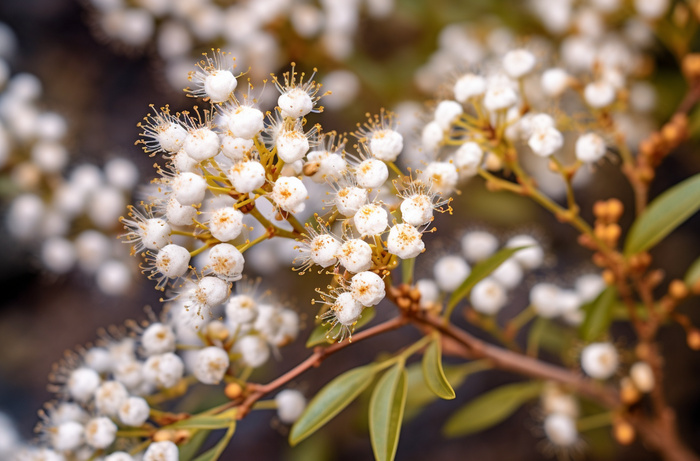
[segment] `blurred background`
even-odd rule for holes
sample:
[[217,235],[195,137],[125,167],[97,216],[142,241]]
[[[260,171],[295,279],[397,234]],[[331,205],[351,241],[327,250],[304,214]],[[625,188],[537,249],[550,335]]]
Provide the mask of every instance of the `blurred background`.
[[[338,24],[317,25],[324,8],[314,2],[303,3],[311,8],[289,20],[284,14],[261,13],[255,40],[245,41],[246,15],[227,14],[224,24],[196,10],[209,1],[172,0],[180,15],[146,17],[110,14],[110,0],[3,0],[0,4],[0,20],[13,30],[16,40],[7,58],[12,74],[27,72],[37,76],[42,85],[41,108],[64,115],[68,131],[62,141],[71,155],[64,176],[76,165],[90,163],[101,167],[116,156],[130,159],[138,168],[140,185],[150,181],[154,161],[134,145],[139,133],[137,125],[152,104],[182,110],[193,105],[178,89],[200,53],[217,46],[228,47],[239,57],[238,66],[257,82],[271,72],[283,72],[293,60],[307,73],[317,66],[320,80],[337,93],[327,99],[327,110],[310,121],[322,121],[326,130],[352,131],[366,112],[376,113],[382,106],[408,114],[407,131],[424,100],[431,98],[440,81],[455,76],[455,69],[472,68],[500,45],[553,35],[535,19],[525,1],[410,0],[354,2],[355,17],[338,6]],[[95,340],[98,328],[144,317],[144,305],[160,311],[160,294],[146,278],[133,271],[128,290],[114,297],[99,291],[94,278],[76,269],[57,276],[44,268],[36,246],[18,244],[3,227],[0,236],[0,408],[14,419],[23,438],[31,438],[37,412],[52,395],[45,389],[51,366],[68,350]],[[575,244],[575,235],[535,205],[523,199],[485,192],[476,180],[455,201],[459,216],[441,216],[435,221],[440,232],[425,237],[429,251],[417,269],[418,277],[430,276],[433,260],[458,248],[460,235],[471,229],[488,229],[503,239],[526,230],[541,239],[549,255],[546,267],[528,276],[525,284],[511,293],[513,314],[526,306],[529,286],[544,279],[569,284],[577,275],[592,269],[586,252]],[[535,460],[545,458],[536,407],[526,406],[508,421],[477,435],[448,441],[439,434],[442,424],[456,407],[484,391],[519,378],[491,371],[470,377],[458,393],[457,402],[438,402],[404,425],[397,460],[483,459]],[[294,451],[287,446],[284,427],[270,422],[273,413],[255,412],[241,424],[224,459],[355,460],[372,458],[365,417],[366,397]],[[683,438],[700,452],[700,354],[690,352],[680,328],[672,325],[660,335],[667,360],[669,398],[677,411]],[[407,330],[390,334],[350,348],[294,382],[308,397],[339,373],[395,348],[418,334]],[[259,256],[259,267],[247,267],[246,272],[274,277],[274,287],[312,326],[315,310],[309,303],[315,281],[294,275],[273,253]],[[696,216],[656,249],[653,257],[669,278],[680,277],[699,252],[700,219]],[[662,122],[683,94],[684,86],[671,56],[655,43],[650,52],[658,68],[652,79],[659,101],[648,120]],[[629,204],[631,195],[615,165],[603,165],[579,195],[585,211],[595,200],[616,195]],[[700,169],[695,137],[666,161],[652,190],[653,195]],[[656,459],[637,444],[619,448],[605,429],[588,433],[586,459]],[[293,346],[283,349],[283,359],[253,377],[265,383],[309,354],[304,347],[305,331]],[[457,32],[444,32],[447,24],[459,24],[468,39],[458,43],[463,60],[450,69],[447,55],[434,52],[457,38]],[[3,178],[0,182],[3,216],[16,192]],[[622,346],[634,343],[630,332],[622,325],[615,331]],[[687,302],[681,309],[700,325],[697,306]],[[381,305],[377,317],[389,317],[392,307]],[[211,3],[223,9],[238,3],[222,0]],[[169,1],[143,1],[155,10]],[[269,84],[263,97],[276,97],[276,90]]]

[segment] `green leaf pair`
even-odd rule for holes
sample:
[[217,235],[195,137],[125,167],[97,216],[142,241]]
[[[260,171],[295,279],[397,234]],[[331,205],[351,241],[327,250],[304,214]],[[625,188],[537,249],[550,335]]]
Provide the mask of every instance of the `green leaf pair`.
[[458,437],[482,431],[506,419],[525,403],[537,397],[541,393],[542,383],[531,381],[506,385],[482,395],[473,400],[453,414],[447,422],[443,430],[447,437]]

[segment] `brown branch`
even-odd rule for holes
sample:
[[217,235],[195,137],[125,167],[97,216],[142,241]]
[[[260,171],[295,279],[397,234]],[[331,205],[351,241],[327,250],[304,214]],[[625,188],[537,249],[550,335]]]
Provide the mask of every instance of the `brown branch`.
[[311,368],[318,367],[322,361],[331,355],[349,346],[350,345],[383,333],[400,328],[408,323],[407,317],[402,316],[398,316],[359,333],[353,336],[352,341],[345,341],[333,344],[327,347],[316,347],[312,355],[286,373],[274,380],[264,385],[252,383],[247,384],[247,389],[252,391],[243,401],[242,403],[235,401],[229,405],[222,407],[222,411],[240,404],[237,414],[237,419],[242,419],[250,410],[255,402],[267,394],[283,386],[295,378]]
[[473,358],[485,358],[490,360],[497,368],[540,379],[551,380],[569,386],[578,393],[593,399],[610,408],[619,406],[619,398],[616,391],[566,369],[549,364],[528,356],[492,345],[476,338],[465,331],[445,323],[442,319],[419,311],[412,319],[420,324],[429,325],[463,345]]

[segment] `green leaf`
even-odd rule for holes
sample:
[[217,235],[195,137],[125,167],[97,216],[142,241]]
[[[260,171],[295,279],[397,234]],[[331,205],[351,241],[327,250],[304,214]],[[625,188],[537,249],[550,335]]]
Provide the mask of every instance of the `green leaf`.
[[472,288],[480,281],[487,277],[516,252],[528,247],[529,246],[523,246],[512,248],[504,248],[488,258],[476,264],[472,269],[470,274],[452,294],[448,302],[447,308],[447,312],[451,312],[454,307],[463,299],[468,296]]
[[176,422],[168,426],[168,428],[179,429],[209,429],[207,430],[221,429],[229,427],[232,421],[235,421],[236,409],[234,409],[218,415],[206,415],[196,416]]
[[691,216],[700,208],[700,174],[696,174],[667,190],[651,202],[647,208],[635,221],[631,227],[626,239],[624,253],[627,256],[648,250],[660,241]]
[[538,396],[541,390],[541,383],[531,381],[506,385],[482,395],[473,400],[453,414],[449,419],[443,429],[444,434],[449,437],[456,437],[474,433],[488,428],[504,420],[511,415],[521,406],[528,401]]
[[406,372],[403,362],[399,362],[382,376],[374,390],[370,401],[369,416],[370,437],[375,459],[379,461],[392,461],[396,454],[407,394],[407,383]]
[[685,276],[684,281],[687,286],[692,289],[698,282],[700,279],[700,257],[692,263]]
[[[328,327],[322,324],[319,324],[314,328],[310,334],[305,347],[309,348],[325,344],[331,344],[335,342],[332,337],[338,334],[340,330],[340,325],[337,325],[329,331]],[[371,321],[375,315],[375,308],[372,306],[364,309],[361,316],[354,327],[354,331],[362,327]]]
[[212,448],[196,458],[194,461],[214,461],[218,460],[230,441],[235,431],[236,425],[234,420],[228,427],[229,427],[226,433],[222,439]]
[[617,292],[615,287],[610,286],[605,289],[597,298],[581,307],[585,315],[584,319],[579,329],[580,334],[582,339],[588,342],[596,340],[607,332],[614,317],[615,307],[617,299]]
[[211,431],[207,430],[197,430],[187,443],[179,447],[179,461],[191,461],[204,443],[209,435]]
[[450,400],[455,398],[455,392],[446,377],[442,365],[442,354],[439,336],[428,346],[423,356],[422,365],[423,376],[429,389],[442,399]]
[[368,365],[348,371],[337,377],[325,386],[311,401],[301,416],[292,427],[289,438],[289,443],[294,446],[315,432],[334,417],[348,405],[371,383],[375,373],[374,365]]

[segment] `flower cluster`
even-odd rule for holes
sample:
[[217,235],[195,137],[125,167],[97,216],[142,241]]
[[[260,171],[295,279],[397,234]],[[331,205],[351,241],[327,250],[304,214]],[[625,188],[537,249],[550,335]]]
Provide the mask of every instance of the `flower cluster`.
[[68,126],[62,115],[41,108],[42,86],[37,77],[25,72],[10,76],[7,63],[0,57],[0,173],[8,180],[10,200],[4,217],[4,225],[11,237],[37,256],[42,268],[53,274],[65,274],[77,266],[84,272],[94,276],[98,287],[106,295],[123,295],[131,285],[134,270],[126,252],[112,239],[116,233],[118,217],[130,199],[131,192],[138,181],[138,169],[129,159],[114,158],[105,163],[102,169],[92,164],[70,165],[70,156],[66,141]]
[[[365,9],[373,18],[385,18],[394,10],[394,0],[351,1],[337,0],[312,1],[288,0],[255,0],[226,5],[210,0],[187,2],[140,1],[135,5],[122,0],[111,1],[89,0],[88,4],[96,34],[106,41],[131,51],[145,48],[155,42],[158,56],[165,61],[166,76],[173,88],[182,88],[185,83],[182,76],[186,74],[192,60],[200,50],[218,46],[235,54],[243,68],[250,68],[253,78],[260,79],[277,69],[296,52],[288,49],[289,38],[282,39],[281,34],[292,30],[300,44],[324,51],[327,56],[341,63],[352,54],[361,14]],[[355,74],[347,70],[339,70],[328,77],[327,83],[344,95],[332,103],[336,106],[349,103],[359,88],[359,80]]]
[[[57,366],[52,381],[58,399],[47,406],[40,427],[41,445],[18,451],[17,460],[85,460],[100,455],[106,460],[177,460],[178,448],[173,439],[163,439],[153,435],[169,421],[159,419],[158,403],[180,397],[195,383],[221,388],[221,383],[234,383],[226,392],[232,398],[232,392],[252,371],[268,362],[272,350],[277,350],[294,339],[299,332],[299,320],[296,313],[256,293],[258,284],[243,283],[237,285],[237,292],[227,299],[220,316],[204,320],[192,314],[181,302],[174,302],[167,306],[161,319],[141,324],[128,323],[126,328],[111,330],[94,345],[73,354]],[[280,420],[284,423],[293,423],[305,407],[305,399],[298,391],[284,390],[275,398]],[[145,438],[152,437],[152,443],[143,444]]]
[[[652,70],[648,52],[654,42],[650,22],[662,15],[668,6],[660,7],[653,19],[644,12],[643,2],[637,2],[638,16],[625,19],[624,28],[616,14],[622,2],[551,2],[545,0],[532,2],[535,13],[552,35],[531,37],[525,45],[505,27],[494,27],[484,36],[474,24],[451,24],[443,30],[439,39],[440,48],[416,75],[416,82],[427,92],[434,92],[443,81],[441,75],[455,75],[444,92],[447,98],[438,101],[416,145],[411,147],[418,162],[451,161],[462,179],[479,174],[479,170],[500,171],[516,154],[523,168],[531,173],[545,192],[554,197],[564,197],[567,190],[560,176],[564,169],[575,186],[586,184],[594,170],[580,165],[595,165],[617,147],[625,155],[650,134],[655,125],[649,115],[656,103],[656,91],[645,78]],[[450,176],[456,182],[457,176],[451,170]]]
[[[279,93],[278,105],[266,115],[251,94],[250,84],[246,93],[237,93],[239,76],[235,76],[234,61],[219,52],[202,60],[190,75],[192,87],[187,90],[191,96],[206,99],[212,108],[194,116],[188,113],[174,114],[166,107],[145,117],[141,142],[147,154],[162,154],[168,163],[158,168],[157,188],[148,202],[132,208],[129,216],[122,219],[127,231],[124,237],[147,262],[142,266],[161,290],[167,288],[198,314],[225,301],[232,283],[242,278],[246,250],[272,237],[284,237],[299,241],[301,256],[296,259],[302,273],[314,265],[340,274],[341,266],[345,271],[323,299],[330,309],[321,316],[333,324],[343,324],[341,340],[358,319],[364,307],[378,304],[384,296],[384,276],[403,259],[416,258],[425,248],[421,235],[430,226],[435,211],[447,211],[449,200],[435,190],[440,188],[434,176],[404,176],[394,164],[403,150],[403,139],[390,112],[371,117],[352,134],[357,140],[354,153],[346,152],[348,138],[335,132],[323,133],[321,125],[307,126],[307,115],[319,111],[320,84],[293,69],[281,78],[272,76]],[[302,225],[296,216],[313,215],[312,221]],[[328,194],[324,204],[309,197]]]

